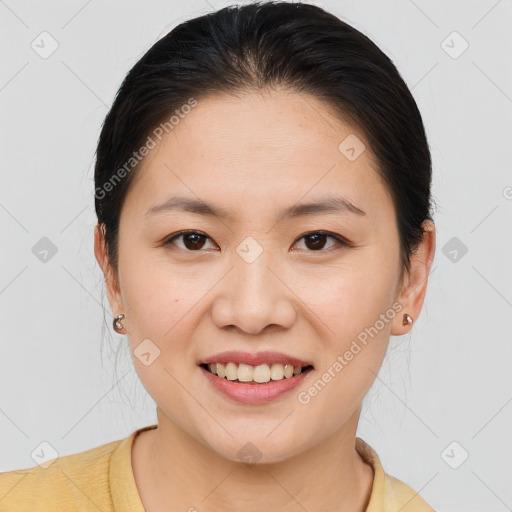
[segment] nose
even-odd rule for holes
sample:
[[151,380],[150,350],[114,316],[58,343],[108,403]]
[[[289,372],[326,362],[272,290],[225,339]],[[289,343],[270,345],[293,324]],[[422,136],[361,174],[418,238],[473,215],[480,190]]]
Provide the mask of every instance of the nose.
[[233,267],[217,290],[218,295],[214,301],[212,313],[214,321],[219,328],[233,326],[248,334],[258,334],[267,328],[290,328],[295,320],[296,312],[294,305],[295,296],[286,281],[286,274],[276,261],[264,252],[255,261],[247,262],[241,257],[235,256]]

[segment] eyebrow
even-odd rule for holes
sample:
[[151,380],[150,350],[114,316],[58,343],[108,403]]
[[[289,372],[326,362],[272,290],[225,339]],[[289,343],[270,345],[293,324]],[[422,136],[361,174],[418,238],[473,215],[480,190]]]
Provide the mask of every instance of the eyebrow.
[[[347,199],[341,196],[333,196],[313,202],[296,204],[280,212],[276,220],[279,222],[287,218],[292,218],[309,215],[327,213],[352,213],[363,217],[366,213]],[[227,209],[207,203],[201,200],[184,197],[172,197],[164,202],[153,206],[143,216],[148,217],[168,211],[179,210],[222,219],[233,219],[233,214]]]

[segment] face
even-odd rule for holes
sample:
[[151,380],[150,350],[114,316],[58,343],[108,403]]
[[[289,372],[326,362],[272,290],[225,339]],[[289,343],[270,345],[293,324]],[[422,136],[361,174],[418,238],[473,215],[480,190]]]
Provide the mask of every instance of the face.
[[[241,449],[251,442],[269,463],[284,460],[313,447],[346,428],[355,430],[362,400],[374,380],[384,357],[390,335],[408,332],[401,327],[403,313],[418,314],[424,291],[406,298],[398,281],[400,273],[399,240],[393,201],[376,173],[376,163],[363,133],[329,112],[327,106],[314,98],[283,90],[264,94],[248,93],[240,97],[214,96],[202,100],[147,156],[127,195],[121,212],[117,282],[108,285],[109,301],[114,314],[125,313],[124,324],[137,373],[164,418],[224,458],[239,461]],[[312,368],[294,377],[284,377],[268,384],[233,383],[224,378],[221,392],[219,379],[199,365],[206,362],[238,363],[240,354],[216,357],[227,350],[252,356],[266,352],[280,353],[251,360],[264,381],[268,377],[264,362],[281,377],[286,360],[298,359]],[[212,210],[174,207],[157,207],[176,197],[207,203]],[[331,201],[331,209],[301,205]],[[339,145],[349,136],[356,152]]]

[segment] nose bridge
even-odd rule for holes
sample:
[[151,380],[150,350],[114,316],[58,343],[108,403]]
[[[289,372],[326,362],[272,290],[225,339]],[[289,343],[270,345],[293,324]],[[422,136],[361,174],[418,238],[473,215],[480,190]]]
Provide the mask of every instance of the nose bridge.
[[271,248],[263,241],[259,241],[250,235],[242,241],[237,248],[234,257],[234,274],[235,284],[232,290],[236,292],[237,299],[249,306],[252,303],[265,303],[268,307],[275,298],[276,288],[278,281],[273,273],[269,268],[278,267],[278,263],[273,256]]
[[252,237],[248,237],[239,244],[233,256],[233,269],[223,296],[228,300],[229,318],[224,318],[225,323],[237,325],[241,329],[248,332],[256,333],[264,329],[267,325],[274,324],[288,327],[293,320],[294,310],[287,293],[287,289],[275,274],[279,272],[278,251],[273,251],[268,244],[258,241]]

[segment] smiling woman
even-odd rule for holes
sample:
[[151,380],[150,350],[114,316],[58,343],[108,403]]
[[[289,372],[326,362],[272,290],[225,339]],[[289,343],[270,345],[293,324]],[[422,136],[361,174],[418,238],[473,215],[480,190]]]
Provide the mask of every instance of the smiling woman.
[[0,496],[6,494],[7,510],[92,510],[134,512],[170,510],[233,511],[281,510],[398,512],[434,510],[409,486],[385,472],[375,451],[356,434],[363,399],[375,379],[384,358],[390,337],[408,333],[422,308],[435,247],[435,230],[431,215],[431,159],[422,120],[413,98],[390,59],[368,38],[324,9],[304,3],[269,2],[230,7],[182,23],[151,47],[127,75],[104,122],[97,150],[95,255],[104,275],[116,332],[126,334],[138,376],[157,406],[158,423],[138,430],[125,439],[54,460],[49,467],[7,472],[0,480]]

